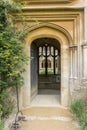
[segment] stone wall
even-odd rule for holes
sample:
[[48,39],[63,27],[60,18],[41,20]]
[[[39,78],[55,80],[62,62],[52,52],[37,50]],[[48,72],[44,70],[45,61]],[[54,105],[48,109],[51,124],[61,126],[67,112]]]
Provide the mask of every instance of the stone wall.
[[[87,60],[87,48],[86,50],[87,42],[87,0],[70,0],[72,1],[66,0],[68,2],[64,3],[64,1],[60,2],[59,1],[61,0],[59,0],[55,2],[52,0],[47,1],[49,0],[43,2],[39,0],[30,0],[30,4],[23,8],[23,16],[25,17],[26,25],[33,25],[33,26],[29,28],[29,33],[25,39],[26,43],[26,51],[29,56],[31,56],[30,51],[31,53],[31,45],[34,40],[37,39],[46,37],[53,38],[59,41],[61,45],[61,105],[66,106],[68,105],[70,101],[70,96],[72,101],[73,97],[77,98],[81,98],[80,97],[84,99],[86,98],[86,86],[84,89],[84,85],[80,85],[83,79],[87,79],[87,66],[86,68]],[[32,86],[32,82],[31,79],[33,79],[33,75],[31,75],[31,62],[29,62],[29,63],[26,67],[27,72],[25,74],[25,84],[23,89],[22,90],[21,96],[20,100],[22,105],[21,106],[25,108],[29,106],[31,102],[32,93],[32,87],[35,93],[33,94],[37,94],[37,86],[33,87]],[[17,24],[18,28],[22,28],[22,26],[19,19]],[[34,63],[34,68],[36,67]],[[39,21],[35,23],[35,21]],[[15,13],[14,16],[16,15]]]

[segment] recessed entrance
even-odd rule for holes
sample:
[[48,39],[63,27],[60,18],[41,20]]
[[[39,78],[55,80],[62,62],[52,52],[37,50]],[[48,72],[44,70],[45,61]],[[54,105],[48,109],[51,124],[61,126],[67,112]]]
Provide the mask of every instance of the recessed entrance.
[[[31,95],[32,99],[37,95],[42,95],[46,97],[46,95],[51,95],[49,96],[57,95],[56,99],[57,98],[59,98],[58,96],[60,95],[61,87],[61,53],[60,42],[59,44],[58,40],[52,38],[44,37],[45,38],[40,38],[33,41],[31,45],[31,58],[32,56],[31,65]],[[50,96],[49,101],[51,98]],[[58,100],[59,102],[59,99]]]
[[[44,68],[44,74],[48,73],[48,76],[52,76],[49,78],[52,79],[54,81],[56,81],[57,87],[53,88],[52,87],[52,92],[55,91],[56,91],[57,94],[53,94],[55,96],[56,96],[56,102],[58,102],[60,98],[60,101],[61,105],[66,106],[70,105],[69,104],[71,94],[70,96],[70,93],[71,86],[70,85],[70,78],[71,72],[70,74],[71,64],[71,54],[69,46],[73,44],[72,38],[68,31],[63,28],[63,27],[49,23],[49,24],[44,23],[44,24],[39,25],[39,28],[38,26],[29,32],[29,34],[26,38],[26,52],[31,58],[32,56],[32,60],[29,60],[28,64],[26,67],[25,78],[24,82],[23,97],[23,106],[25,107],[29,107],[27,106],[31,105],[33,99],[37,99],[35,98],[39,96],[39,101],[43,95],[46,100],[43,102],[47,101],[48,97],[47,99],[46,94],[41,94],[39,86],[39,76],[41,73],[39,62],[39,58],[41,57],[38,50],[41,46],[41,48],[45,47],[45,49],[49,48],[53,48],[53,50],[56,50],[54,54],[53,52],[53,55],[51,49],[47,49],[50,51],[45,51],[46,52],[45,54],[51,52],[50,56],[47,57],[45,56],[43,56],[43,60],[41,66],[43,70]],[[59,65],[56,65],[56,60],[54,61],[52,61],[53,63],[55,62],[55,69],[52,69],[51,75],[49,75],[50,70],[52,65],[50,58],[48,60],[48,57],[51,57],[51,58],[56,59],[55,53],[57,54],[58,52],[59,56],[58,56],[60,60],[58,60],[60,64]],[[43,90],[46,91],[49,95],[49,101],[51,101],[51,106],[53,106],[53,103],[54,101],[50,99],[53,99],[52,94],[53,93],[49,94],[51,89],[48,88],[48,92],[46,89]],[[45,63],[46,65],[48,67],[45,67]],[[59,74],[59,79],[58,76],[58,72]],[[46,64],[46,60],[47,58],[47,62]],[[49,86],[51,85],[47,85],[45,86]],[[52,83],[51,86],[53,87]],[[43,91],[41,88],[42,92],[44,92]],[[42,100],[41,103],[43,103]],[[55,97],[54,98],[55,101]]]

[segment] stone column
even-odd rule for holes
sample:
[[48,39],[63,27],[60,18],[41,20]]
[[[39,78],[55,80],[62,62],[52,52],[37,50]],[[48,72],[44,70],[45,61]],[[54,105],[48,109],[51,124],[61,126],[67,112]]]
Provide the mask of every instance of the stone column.
[[[29,63],[25,66],[26,70],[25,74],[24,75],[24,84],[22,92],[23,90],[22,94],[23,92],[23,107],[25,108],[29,106],[30,104],[31,98],[30,100],[31,96],[31,84],[30,80],[31,82],[30,71],[31,73],[30,68],[30,60]],[[30,47],[28,44],[26,47],[26,51],[28,55],[29,57],[30,55]]]
[[77,53],[77,47],[75,47],[74,50],[74,68],[75,66],[74,73],[74,77],[76,80],[78,71],[77,66],[77,60],[78,62]]
[[62,46],[61,47],[61,105],[66,106],[69,104],[69,49],[68,45],[64,45]]
[[87,41],[87,7],[85,7],[84,12],[84,40]]
[[82,62],[82,66],[83,70],[82,68],[83,72],[82,70],[82,76],[83,78],[87,78],[87,44],[83,44],[85,45],[82,45],[82,60],[83,58]]
[[78,56],[77,49],[77,45],[74,45],[70,46],[70,95],[72,98],[74,89],[76,89],[77,79],[77,71],[78,73],[77,65],[77,61],[78,63],[77,58],[77,54]]
[[74,77],[73,76],[73,73],[72,75],[73,71],[73,55],[72,48],[70,48],[70,78]]

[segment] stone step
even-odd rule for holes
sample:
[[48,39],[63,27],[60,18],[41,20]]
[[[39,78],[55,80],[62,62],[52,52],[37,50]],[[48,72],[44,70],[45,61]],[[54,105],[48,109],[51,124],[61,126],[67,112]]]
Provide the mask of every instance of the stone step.
[[71,112],[67,109],[60,107],[30,107],[32,108],[25,109],[23,110],[23,114],[27,115],[26,116],[26,120],[27,119],[24,123],[23,121],[20,128],[18,129],[20,130],[78,130],[77,126],[76,121],[73,120],[73,116]]
[[25,109],[22,111],[24,115],[29,116],[35,116],[40,117],[38,116],[43,117],[57,117],[55,116],[64,117],[72,117],[73,116],[71,112],[67,109],[63,107],[31,107],[26,109]]

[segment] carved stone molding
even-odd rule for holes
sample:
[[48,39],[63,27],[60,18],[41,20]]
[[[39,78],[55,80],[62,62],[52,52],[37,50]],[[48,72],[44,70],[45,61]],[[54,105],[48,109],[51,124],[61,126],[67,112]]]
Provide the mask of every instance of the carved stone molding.
[[[21,2],[26,2],[30,4],[39,4],[44,3],[42,4],[51,3],[57,3],[66,4],[72,2],[74,0],[43,0],[45,1],[41,0],[22,0],[23,1]],[[17,1],[21,1],[21,0],[14,0]]]
[[[37,3],[46,3],[50,2],[55,3],[53,2],[59,3],[57,2],[61,3],[66,2],[71,2],[71,0],[43,0],[45,1],[41,0],[31,0],[28,2]],[[27,0],[22,0],[25,1],[29,1]]]
[[69,48],[77,48],[78,46],[76,45],[78,44],[69,46]]
[[83,43],[82,46],[83,48],[83,46],[87,46],[87,43]]

